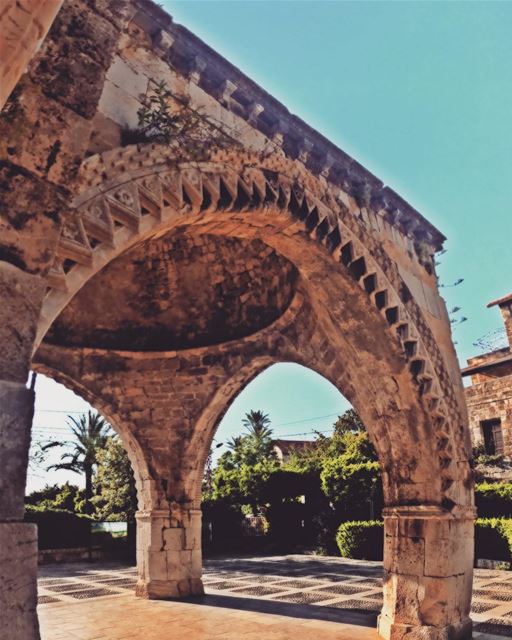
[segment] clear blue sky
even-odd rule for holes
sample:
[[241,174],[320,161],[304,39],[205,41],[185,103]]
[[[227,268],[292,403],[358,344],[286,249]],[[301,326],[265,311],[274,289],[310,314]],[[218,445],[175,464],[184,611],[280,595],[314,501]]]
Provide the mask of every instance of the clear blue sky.
[[[486,302],[512,291],[510,240],[512,236],[512,37],[512,2],[425,2],[217,1],[175,1],[162,3],[177,22],[186,26],[287,106],[400,193],[449,238],[439,267],[440,281],[447,284],[464,277],[462,285],[444,290],[449,308],[457,305],[469,320],[453,329],[461,362],[479,352],[472,342],[501,323],[497,309],[486,310]],[[348,405],[333,387],[311,372],[289,365],[278,365],[257,378],[235,401],[220,427],[217,438],[220,442],[240,432],[242,414],[253,408],[269,412],[277,435],[289,435],[329,427],[333,417],[317,418],[342,411]],[[84,405],[41,379],[36,407],[79,410]],[[36,423],[44,423],[43,436],[64,426],[66,415],[44,412],[36,413]],[[44,483],[43,479],[31,478],[31,487]],[[52,482],[63,478],[46,476]]]

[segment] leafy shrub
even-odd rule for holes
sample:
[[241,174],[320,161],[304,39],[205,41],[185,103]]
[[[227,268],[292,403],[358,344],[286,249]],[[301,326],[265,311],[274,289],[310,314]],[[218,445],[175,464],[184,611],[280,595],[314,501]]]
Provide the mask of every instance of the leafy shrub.
[[509,562],[512,560],[512,519],[504,518],[488,518],[476,520],[475,537],[475,558],[480,558],[494,560],[501,560]]
[[509,518],[512,517],[512,483],[494,483],[484,482],[476,485],[475,490],[475,501],[479,516],[485,518],[505,517]]
[[499,454],[486,454],[485,447],[482,442],[473,448],[472,456],[474,465],[486,465],[502,467],[504,460],[504,456]]
[[261,490],[261,496],[264,501],[272,503],[278,500],[282,500],[320,492],[320,482],[317,474],[300,471],[293,471],[277,467],[270,472]]
[[383,560],[383,546],[384,540],[383,525],[383,521],[349,521],[341,524],[337,530],[336,540],[341,556],[347,558],[371,560]]
[[[382,560],[383,554],[383,521],[351,521],[342,523],[338,529],[336,540],[341,556],[355,559]],[[475,530],[475,559],[501,560],[508,562],[512,562],[512,518],[489,518],[477,520]]]
[[77,513],[81,513],[84,499],[84,490],[80,488],[67,482],[62,485],[55,484],[53,485],[46,485],[43,489],[33,492],[24,498],[27,505],[32,505],[44,510],[63,510]]
[[54,549],[83,547],[88,546],[90,539],[91,520],[88,517],[75,514],[64,510],[50,509],[45,510],[27,504],[25,516],[25,521],[35,523],[38,527],[38,545],[39,549]]
[[362,520],[373,515],[371,511],[377,501],[380,505],[379,497],[382,491],[380,465],[376,462],[347,463],[345,455],[338,458],[325,459],[321,475],[322,490],[335,507],[340,519],[358,519]]

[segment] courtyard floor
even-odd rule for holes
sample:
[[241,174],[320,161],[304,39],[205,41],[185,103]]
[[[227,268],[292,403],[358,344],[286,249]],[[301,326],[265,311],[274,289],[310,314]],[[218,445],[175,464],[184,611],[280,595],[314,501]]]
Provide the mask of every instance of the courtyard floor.
[[[83,564],[51,565],[40,568],[38,609],[42,640],[189,640],[293,640],[300,634],[302,640],[376,640],[376,618],[382,605],[381,582],[382,567],[380,563],[297,555],[206,560],[204,575],[206,596],[186,601],[151,601],[135,598],[131,595],[136,579],[136,569],[118,564]],[[503,571],[476,570],[472,617],[475,623],[475,639],[512,637],[512,573]]]

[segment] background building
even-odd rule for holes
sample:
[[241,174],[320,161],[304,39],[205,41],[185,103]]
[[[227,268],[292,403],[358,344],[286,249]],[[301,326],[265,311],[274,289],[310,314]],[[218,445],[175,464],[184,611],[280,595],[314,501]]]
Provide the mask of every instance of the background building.
[[468,407],[471,433],[474,445],[482,444],[487,454],[491,455],[498,454],[512,459],[512,298],[512,293],[489,303],[488,307],[499,306],[504,322],[507,345],[475,357],[468,360],[468,366],[462,370],[462,376],[470,376],[472,385],[465,390]]

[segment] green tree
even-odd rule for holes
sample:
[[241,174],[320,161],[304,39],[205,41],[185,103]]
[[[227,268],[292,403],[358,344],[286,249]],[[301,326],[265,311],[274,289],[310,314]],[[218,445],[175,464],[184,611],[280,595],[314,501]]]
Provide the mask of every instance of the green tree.
[[99,519],[107,521],[134,521],[137,508],[137,497],[135,481],[132,467],[127,454],[118,436],[108,436],[104,448],[97,452],[97,466],[93,484],[94,490],[93,502]]
[[351,463],[374,462],[378,461],[377,455],[371,442],[358,415],[354,410],[350,409],[340,416],[334,424],[333,436],[327,437],[317,432],[317,438],[309,447],[290,456],[283,468],[303,473],[321,473],[326,461],[344,456],[345,464]]
[[245,418],[242,420],[242,424],[248,432],[249,436],[257,440],[265,441],[270,438],[272,434],[272,430],[270,426],[270,420],[268,415],[259,410],[252,410],[246,414]]
[[277,458],[273,448],[272,431],[269,417],[261,411],[252,411],[247,413],[242,423],[246,430],[245,434],[231,439],[228,443],[229,450],[220,457],[213,473],[212,488],[211,496],[213,500],[220,500],[239,505],[250,504],[252,511],[256,514],[261,507],[262,493],[271,473],[279,468]]
[[338,418],[334,425],[334,435],[340,435],[348,432],[353,433],[358,433],[365,432],[365,427],[358,414],[353,409],[349,409],[340,416]]
[[272,437],[273,433],[268,415],[258,410],[256,411],[252,410],[247,413],[242,421],[242,424],[246,431],[246,435],[242,437],[240,445],[241,449],[241,459],[243,463],[251,466],[268,459],[276,458]]
[[97,413],[90,411],[86,414],[82,414],[78,419],[68,415],[68,423],[75,438],[71,441],[54,441],[44,446],[45,451],[54,447],[72,446],[72,451],[61,454],[61,462],[49,466],[46,470],[68,470],[85,476],[85,511],[86,515],[92,515],[93,511],[92,499],[93,495],[93,476],[97,461],[98,452],[105,447],[109,435],[110,425]]
[[332,436],[328,437],[319,434],[314,445],[290,458],[283,468],[293,471],[317,474],[321,482],[321,489],[331,505],[337,520],[374,517],[380,509],[382,501],[382,486],[380,476],[380,469],[376,452],[357,413],[351,409],[337,418]]
[[96,509],[97,517],[102,520],[127,522],[127,534],[129,551],[133,553],[135,549],[135,538],[136,530],[135,515],[137,511],[137,493],[133,470],[127,454],[118,436],[107,437],[106,446],[97,453],[97,467],[94,479],[94,493],[93,502]]
[[31,493],[25,499],[25,503],[43,509],[60,509],[82,514],[84,505],[84,491],[76,486],[67,482],[63,485],[47,485],[42,489]]
[[380,465],[376,462],[347,463],[347,459],[343,457],[337,458],[330,458],[325,461],[321,474],[322,490],[332,504],[338,514],[342,519],[359,520],[374,519],[374,503],[379,488],[380,476]]
[[338,419],[337,425],[321,467],[320,475],[322,490],[333,506],[339,517],[343,519],[373,519],[376,503],[380,506],[382,492],[380,476],[380,468],[375,450],[366,432],[357,428],[352,428],[348,425],[357,425],[359,420],[356,413],[351,410],[347,420],[343,420],[344,416]]

